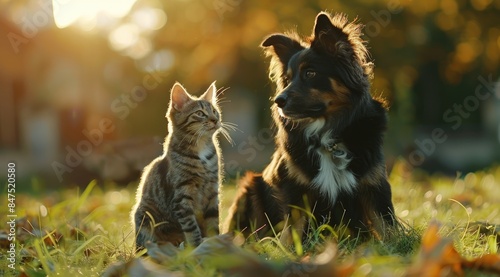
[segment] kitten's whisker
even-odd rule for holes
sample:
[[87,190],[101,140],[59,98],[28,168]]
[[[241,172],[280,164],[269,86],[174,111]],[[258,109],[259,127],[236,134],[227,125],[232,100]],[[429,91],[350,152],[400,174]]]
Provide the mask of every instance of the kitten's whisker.
[[198,129],[193,135],[192,137],[191,135],[190,144],[193,144],[193,141],[196,145],[197,141],[196,139],[195,141],[195,137],[199,136],[198,135],[199,132],[200,134],[200,129]]
[[226,99],[218,101],[217,102],[216,104],[219,106],[221,105],[219,104],[225,103],[229,103],[232,101],[230,100],[224,100]]
[[219,99],[219,96],[225,93],[230,87],[222,87],[218,89],[216,93],[217,99],[219,100],[224,98],[225,97],[220,97]]
[[189,144],[192,145],[195,137],[198,131],[196,131],[194,135],[190,137]]
[[204,132],[202,128],[201,128],[197,131],[196,135],[197,134],[195,142],[196,145],[198,145],[199,139],[203,136]]
[[221,122],[221,126],[227,130],[237,131],[244,132],[242,131],[238,128],[237,129],[237,124],[229,122]]
[[[203,129],[200,129],[198,133],[198,136],[196,138],[196,145],[198,145],[199,140],[202,136],[204,133]],[[204,124],[204,126],[208,125],[209,124]]]
[[219,106],[223,103],[231,102],[229,99],[228,101],[226,97],[220,97],[230,88],[228,87],[226,88],[219,88],[219,90],[217,92],[216,101],[216,105]]
[[[190,139],[188,143],[191,145],[193,144],[193,142],[197,142],[197,140],[195,141],[195,137],[196,137],[199,135],[197,134],[201,132],[201,129],[197,129],[199,130],[196,130],[194,134],[190,136]],[[186,137],[189,135],[187,134],[185,137]]]
[[231,145],[232,146],[236,145],[235,144],[233,140],[230,136],[227,130],[223,127],[219,129],[219,131],[224,137]]
[[226,125],[237,126],[237,124],[230,122],[224,121],[226,122],[221,122]]
[[187,137],[188,139],[189,134],[185,134],[181,140],[180,143],[181,145]]

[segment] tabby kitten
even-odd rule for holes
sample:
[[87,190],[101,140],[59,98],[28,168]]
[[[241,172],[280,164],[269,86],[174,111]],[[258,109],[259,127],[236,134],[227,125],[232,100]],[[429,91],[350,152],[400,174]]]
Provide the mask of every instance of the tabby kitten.
[[171,98],[167,114],[168,126],[168,134],[164,143],[164,154],[154,160],[144,169],[137,192],[135,205],[132,211],[132,220],[135,227],[136,243],[136,249],[144,248],[147,241],[170,242],[177,246],[184,241],[189,245],[196,246],[202,242],[202,238],[219,234],[219,203],[218,199],[221,176],[222,161],[216,135],[220,132],[227,136],[217,103],[215,81],[210,86],[204,94],[198,98],[193,97],[177,82],[171,90]]

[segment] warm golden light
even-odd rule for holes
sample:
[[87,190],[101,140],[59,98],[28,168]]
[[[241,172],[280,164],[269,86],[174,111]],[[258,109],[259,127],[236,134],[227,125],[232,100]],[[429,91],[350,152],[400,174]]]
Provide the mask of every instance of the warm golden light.
[[84,21],[88,21],[102,15],[106,15],[117,18],[125,16],[130,10],[136,0],[52,0],[55,25],[60,28],[64,28],[80,20]]
[[139,30],[137,26],[133,24],[126,23],[113,30],[110,34],[109,38],[112,47],[117,50],[123,50],[132,46],[137,42],[139,34]]

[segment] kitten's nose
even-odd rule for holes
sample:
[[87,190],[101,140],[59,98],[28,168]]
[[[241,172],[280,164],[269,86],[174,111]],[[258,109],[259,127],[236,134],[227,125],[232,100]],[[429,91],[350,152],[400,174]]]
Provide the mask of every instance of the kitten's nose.
[[210,117],[209,120],[210,122],[214,124],[215,127],[218,123],[218,119],[214,117]]
[[286,104],[287,98],[285,94],[280,94],[280,95],[276,97],[274,101],[277,105],[279,108],[283,108]]

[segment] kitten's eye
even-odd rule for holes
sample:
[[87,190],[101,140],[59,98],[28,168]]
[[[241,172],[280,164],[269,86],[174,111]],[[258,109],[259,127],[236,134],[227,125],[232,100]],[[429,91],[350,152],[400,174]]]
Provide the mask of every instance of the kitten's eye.
[[197,116],[198,116],[203,118],[207,116],[206,115],[203,111],[200,110],[195,113]]
[[310,79],[314,77],[315,77],[316,73],[315,71],[310,70],[306,70],[304,74],[304,75],[306,79]]

